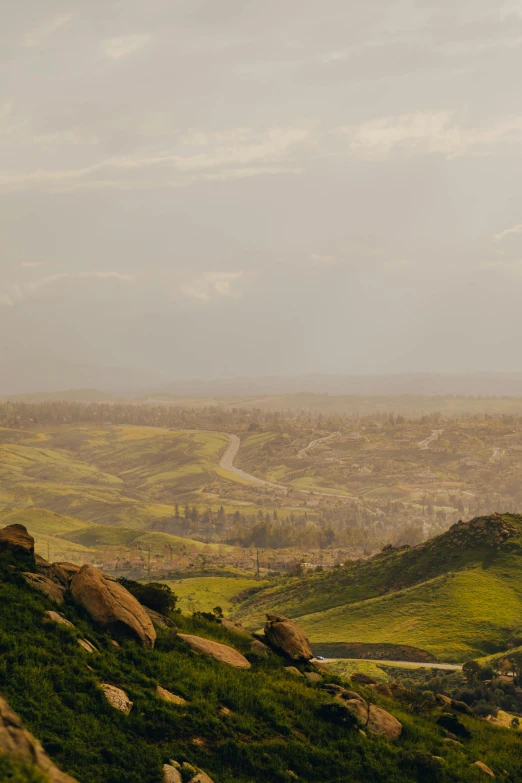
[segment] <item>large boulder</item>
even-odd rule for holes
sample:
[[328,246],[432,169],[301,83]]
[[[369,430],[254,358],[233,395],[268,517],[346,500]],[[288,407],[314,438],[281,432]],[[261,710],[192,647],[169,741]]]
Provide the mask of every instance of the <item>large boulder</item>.
[[40,743],[32,734],[25,730],[19,716],[11,710],[4,698],[0,696],[0,752],[8,754],[24,762],[34,765],[43,772],[51,783],[78,783],[75,779],[58,769],[45,752]]
[[63,603],[64,597],[65,587],[53,580],[39,573],[23,572],[23,576],[27,584],[43,593],[52,600],[59,604]]
[[273,614],[267,614],[267,620],[264,630],[265,637],[270,646],[283,653],[292,660],[297,661],[303,660],[308,661],[313,658],[313,653],[308,639],[296,624],[284,616]]
[[101,571],[90,565],[84,565],[71,581],[71,592],[74,598],[90,615],[95,621],[103,625],[115,628],[122,627],[132,631],[140,640],[143,646],[153,648],[156,637],[156,631],[153,624],[143,606],[121,584],[106,577]]
[[21,554],[30,555],[34,554],[34,538],[28,532],[25,526],[17,523],[9,525],[4,528],[0,529],[0,551],[10,550],[16,553]]
[[397,739],[400,735],[402,731],[402,725],[396,718],[386,711],[376,705],[367,703],[359,699],[351,699],[343,702],[346,708],[355,715],[359,722],[365,728],[373,734],[382,735],[391,740]]
[[179,638],[183,639],[195,652],[209,656],[220,662],[225,663],[234,667],[247,669],[251,667],[250,662],[239,652],[230,646],[210,640],[198,636],[185,634],[178,634]]

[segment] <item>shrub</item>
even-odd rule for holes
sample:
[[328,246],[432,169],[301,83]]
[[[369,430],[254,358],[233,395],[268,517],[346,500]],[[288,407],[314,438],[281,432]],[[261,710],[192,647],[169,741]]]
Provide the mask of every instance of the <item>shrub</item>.
[[177,596],[174,594],[169,586],[161,583],[152,582],[143,584],[138,582],[121,577],[118,581],[143,605],[162,614],[167,615],[174,610],[177,602]]

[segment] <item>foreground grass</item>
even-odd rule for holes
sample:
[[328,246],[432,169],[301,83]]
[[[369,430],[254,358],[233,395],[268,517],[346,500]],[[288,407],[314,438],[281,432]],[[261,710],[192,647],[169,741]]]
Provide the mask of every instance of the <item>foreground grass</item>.
[[[280,658],[252,659],[252,670],[237,670],[192,653],[171,631],[160,632],[155,651],[145,650],[129,640],[120,639],[121,649],[114,649],[107,636],[69,599],[62,608],[75,630],[44,620],[44,610],[55,607],[48,599],[27,587],[8,563],[0,572],[0,689],[57,764],[84,783],[161,783],[161,765],[171,758],[196,764],[206,770],[217,783],[295,783],[295,776],[310,783],[344,783],[348,780],[375,783],[471,783],[478,778],[469,763],[481,758],[497,771],[499,781],[515,781],[522,767],[522,751],[516,734],[470,719],[471,740],[458,753],[443,742],[443,735],[429,710],[420,715],[396,704],[381,701],[404,725],[403,735],[395,745],[377,736],[362,736],[356,729],[333,723],[323,718],[323,706],[334,702],[319,686],[288,675]],[[248,654],[249,639],[227,632],[219,624],[177,615],[179,629],[223,641]],[[105,681],[125,688],[134,703],[129,717],[116,711],[106,702],[98,685]],[[154,691],[158,684],[186,698],[189,704],[178,706],[159,701]],[[77,644],[78,634],[90,640],[100,652],[88,656]],[[41,783],[35,778],[13,778],[13,783]],[[444,765],[431,759],[433,754],[445,757]],[[232,712],[223,716],[223,706]]]

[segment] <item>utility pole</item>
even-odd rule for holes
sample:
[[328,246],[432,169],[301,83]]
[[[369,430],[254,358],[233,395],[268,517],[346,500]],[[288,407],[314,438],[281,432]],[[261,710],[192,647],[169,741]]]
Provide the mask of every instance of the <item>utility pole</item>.
[[148,564],[147,568],[148,572],[148,578],[150,578],[151,562],[151,548],[149,545],[148,550]]

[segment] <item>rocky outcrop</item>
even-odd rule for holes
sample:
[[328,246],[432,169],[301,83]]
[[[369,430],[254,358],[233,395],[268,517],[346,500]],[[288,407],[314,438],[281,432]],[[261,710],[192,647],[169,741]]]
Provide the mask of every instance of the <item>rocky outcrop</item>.
[[0,551],[11,551],[15,553],[29,555],[34,554],[34,538],[28,532],[25,526],[17,523],[9,525],[4,528],[0,529]]
[[187,701],[183,698],[169,691],[158,685],[156,689],[156,692],[159,698],[166,702],[175,704],[180,705],[186,705]]
[[124,690],[110,684],[104,683],[101,687],[107,700],[112,706],[128,715],[131,711],[133,704]]
[[40,743],[32,734],[25,730],[19,716],[11,710],[4,698],[0,696],[0,752],[8,754],[20,760],[33,765],[43,772],[51,783],[78,783],[75,779],[58,769],[45,752]]
[[274,614],[267,614],[267,620],[264,630],[265,637],[270,646],[283,653],[292,660],[297,661],[301,660],[308,661],[313,658],[313,653],[309,642],[307,638],[301,630],[294,622],[283,616]]
[[24,572],[23,576],[27,584],[43,593],[52,600],[59,604],[63,603],[65,590],[65,587],[43,575],[38,573]]
[[251,666],[250,662],[239,652],[230,646],[203,638],[198,636],[185,634],[177,634],[182,639],[197,653],[208,655],[218,661],[237,668],[249,669]]
[[289,674],[295,677],[303,677],[303,674],[294,666],[288,666],[283,670]]
[[115,628],[122,627],[134,633],[140,640],[144,647],[153,647],[156,637],[156,632],[151,620],[143,607],[121,584],[106,577],[101,571],[90,565],[84,565],[71,581],[71,591],[74,598],[90,615],[97,622],[105,626]]
[[55,565],[60,567],[61,570],[66,573],[69,580],[70,581],[75,574],[80,570],[81,566],[65,561],[55,563]]
[[67,589],[70,582],[70,578],[67,572],[57,563],[50,563],[37,554],[35,557],[37,572],[42,575],[62,586]]
[[[179,764],[178,762],[171,760],[169,764],[164,765],[163,770],[163,783],[178,783],[183,780],[187,780],[191,783],[213,783],[212,779],[203,771],[194,767],[186,762]],[[175,776],[172,770],[178,772],[179,778]]]
[[382,708],[359,699],[351,699],[344,702],[345,707],[351,711],[362,725],[365,728],[373,734],[382,735],[391,740],[397,739],[400,735],[402,731],[402,724],[393,716]]

